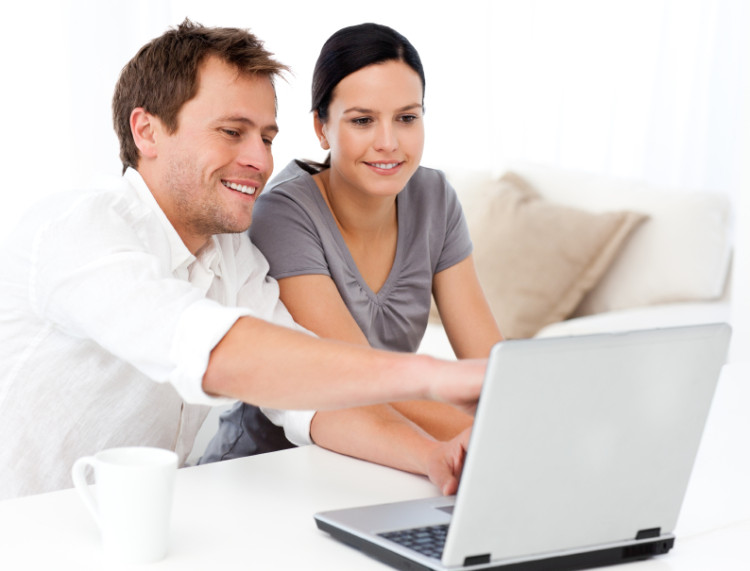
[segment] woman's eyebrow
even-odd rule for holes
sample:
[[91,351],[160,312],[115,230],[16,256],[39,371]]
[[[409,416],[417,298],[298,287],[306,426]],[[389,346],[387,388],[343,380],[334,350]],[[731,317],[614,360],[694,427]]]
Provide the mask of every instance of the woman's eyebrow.
[[[365,114],[371,114],[376,112],[371,109],[360,107],[355,106],[345,110],[344,113],[349,113],[353,112]],[[404,106],[398,109],[397,108],[397,112],[402,112],[411,110],[416,108],[421,109],[423,104],[419,103],[413,103]]]

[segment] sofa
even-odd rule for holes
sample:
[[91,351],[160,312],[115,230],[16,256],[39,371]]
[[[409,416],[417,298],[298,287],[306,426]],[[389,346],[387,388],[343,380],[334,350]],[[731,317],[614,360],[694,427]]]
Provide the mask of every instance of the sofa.
[[[446,171],[461,201],[474,245],[476,271],[499,327],[507,339],[575,335],[729,320],[732,246],[732,208],[727,195],[708,191],[688,191],[656,186],[636,181],[517,161],[498,171]],[[454,356],[433,306],[428,327],[418,352],[448,358]]]

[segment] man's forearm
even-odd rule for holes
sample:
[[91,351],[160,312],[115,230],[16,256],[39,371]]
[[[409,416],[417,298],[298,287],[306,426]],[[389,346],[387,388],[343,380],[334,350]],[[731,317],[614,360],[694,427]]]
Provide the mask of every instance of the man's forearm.
[[255,318],[240,318],[213,350],[203,382],[206,393],[230,397],[261,406],[288,409],[306,409],[327,410],[404,400],[432,399],[450,402],[469,409],[477,402],[485,363],[473,362],[440,361],[431,357],[382,351],[336,341],[320,339]]

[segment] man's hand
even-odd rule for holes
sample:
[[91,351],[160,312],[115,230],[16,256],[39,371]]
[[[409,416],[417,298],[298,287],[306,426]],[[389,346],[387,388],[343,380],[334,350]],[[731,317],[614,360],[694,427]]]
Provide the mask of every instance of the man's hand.
[[429,397],[434,400],[451,404],[472,416],[475,412],[485,374],[487,359],[470,359],[454,361],[450,367],[443,367],[440,372],[441,374],[434,377]]
[[471,431],[471,426],[450,440],[438,443],[430,454],[427,461],[427,474],[429,478],[440,490],[443,495],[451,495],[456,493],[461,476]]

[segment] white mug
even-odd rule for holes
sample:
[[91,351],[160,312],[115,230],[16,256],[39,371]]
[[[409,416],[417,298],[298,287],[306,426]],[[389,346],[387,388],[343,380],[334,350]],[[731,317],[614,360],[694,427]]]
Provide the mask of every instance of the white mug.
[[[80,457],[73,465],[72,476],[74,484],[94,518],[101,532],[103,549],[108,556],[126,563],[144,563],[157,561],[165,557],[167,550],[173,491],[177,467],[177,455],[170,450],[146,447],[124,447],[104,450],[93,456]],[[94,469],[96,499],[92,493],[86,481],[86,469],[89,465]]]

